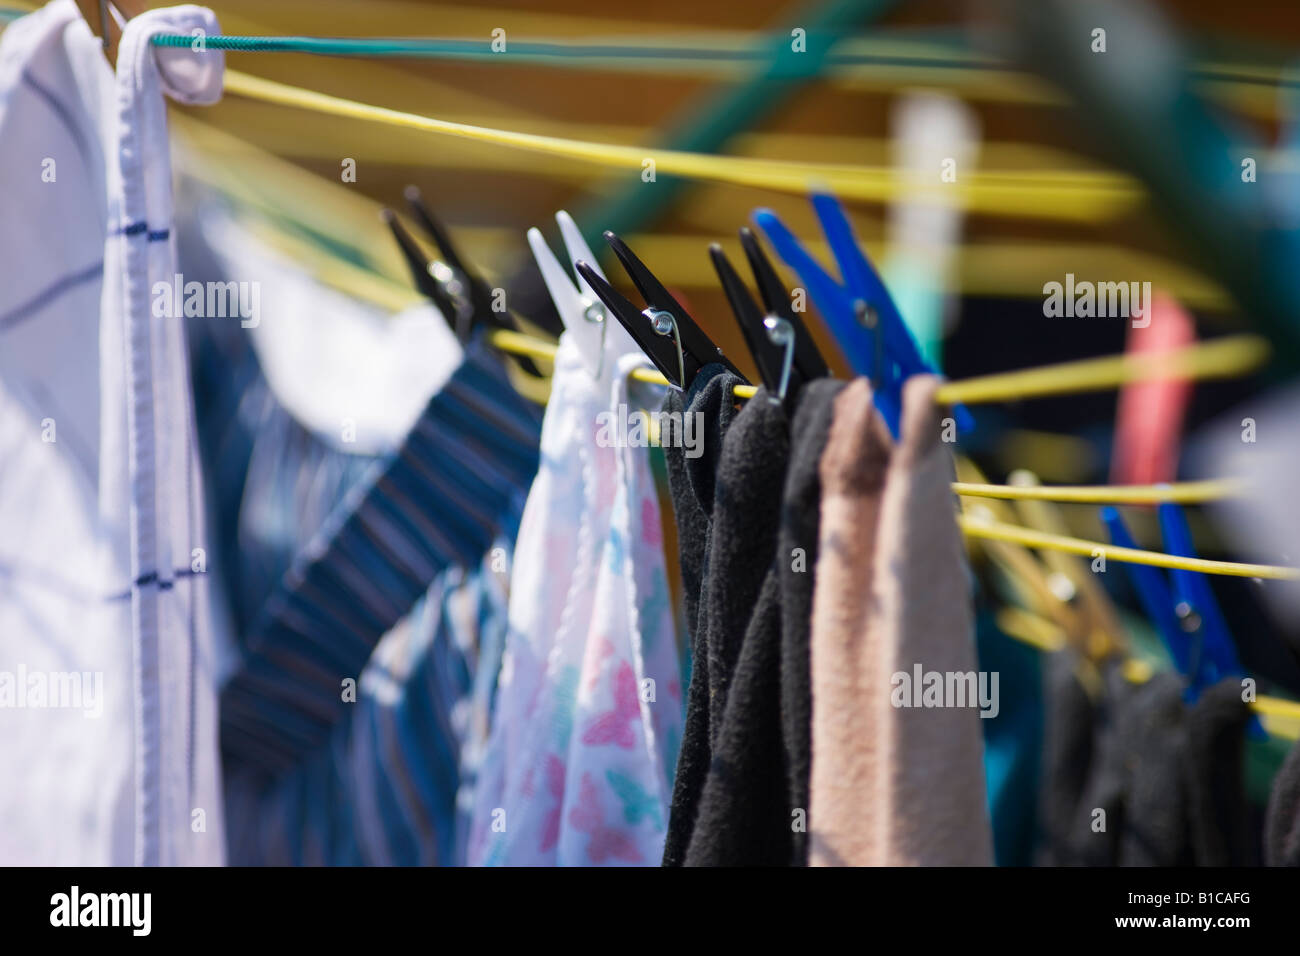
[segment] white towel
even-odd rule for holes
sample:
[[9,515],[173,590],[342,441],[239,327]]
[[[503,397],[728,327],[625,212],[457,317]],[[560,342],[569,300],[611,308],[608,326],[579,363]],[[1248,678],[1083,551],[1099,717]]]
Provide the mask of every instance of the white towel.
[[0,241],[0,598],[0,765],[11,769],[0,781],[0,864],[220,864],[224,859],[210,622],[208,615],[201,494],[182,319],[153,315],[152,286],[176,273],[171,226],[171,178],[163,94],[192,105],[219,99],[224,65],[220,52],[152,48],[153,33],[220,33],[212,12],[194,5],[148,12],[130,21],[121,40],[116,78],[72,0],[57,0],[6,29],[0,42],[0,202],[7,224]]

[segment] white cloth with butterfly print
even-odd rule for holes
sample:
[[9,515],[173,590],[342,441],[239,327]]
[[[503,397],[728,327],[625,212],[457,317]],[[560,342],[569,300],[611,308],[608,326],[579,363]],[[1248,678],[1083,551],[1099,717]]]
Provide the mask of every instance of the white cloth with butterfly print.
[[470,837],[469,862],[473,865],[659,865],[683,716],[681,678],[663,550],[660,511],[644,432],[621,431],[623,421],[637,422],[640,408],[659,407],[662,389],[633,385],[630,397],[628,374],[648,361],[622,329],[611,328],[600,378],[593,378],[567,335],[561,337],[542,434],[540,468],[526,502],[516,546],[509,610],[510,626],[497,696],[496,715],[480,780]]

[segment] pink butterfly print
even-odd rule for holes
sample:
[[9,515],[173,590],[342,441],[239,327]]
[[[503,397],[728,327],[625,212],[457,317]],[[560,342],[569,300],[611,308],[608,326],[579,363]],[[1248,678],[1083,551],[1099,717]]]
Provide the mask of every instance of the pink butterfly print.
[[562,808],[565,773],[565,765],[555,754],[548,754],[546,762],[546,773],[548,788],[554,801],[553,809],[548,812],[543,824],[541,840],[539,848],[541,852],[549,852],[557,845],[559,836]]
[[615,647],[607,637],[602,637],[599,642],[594,660],[586,665],[586,676],[584,682],[585,689],[589,691],[594,687],[599,678],[603,662],[614,655]]
[[640,716],[636,679],[630,663],[623,661],[620,666],[613,681],[613,709],[597,716],[586,730],[582,738],[583,743],[597,745],[611,743],[623,749],[634,749],[636,742],[633,724]]
[[611,857],[633,863],[642,863],[642,856],[629,834],[616,828],[605,826],[595,783],[589,773],[584,773],[581,779],[578,804],[571,809],[568,821],[575,829],[590,836],[587,851],[588,858],[595,864],[600,864]]
[[648,545],[657,546],[662,544],[662,530],[657,509],[654,502],[650,497],[642,498],[641,516],[642,534],[643,541]]
[[572,553],[574,549],[572,532],[567,529],[558,529],[549,529],[544,541],[543,550],[547,568],[559,570],[571,567],[573,560]]
[[[595,495],[592,496],[595,503],[599,503],[604,507],[608,507],[610,501],[613,497],[617,479],[616,469],[617,465],[616,457],[608,448],[596,448],[592,456]],[[594,444],[596,436],[593,435],[592,439]]]

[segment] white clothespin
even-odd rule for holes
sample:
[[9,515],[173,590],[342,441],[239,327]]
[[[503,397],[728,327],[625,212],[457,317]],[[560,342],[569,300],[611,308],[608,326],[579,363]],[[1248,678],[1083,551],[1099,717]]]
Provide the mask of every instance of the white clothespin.
[[605,354],[609,345],[620,346],[621,341],[609,342],[609,336],[628,335],[618,324],[609,322],[604,306],[588,283],[572,269],[572,264],[580,260],[588,262],[603,278],[604,274],[573,220],[566,211],[560,210],[555,216],[565,243],[569,269],[562,266],[537,228],[531,228],[526,235],[548,290],[565,328],[566,333],[574,342],[592,376],[599,379],[606,367]]

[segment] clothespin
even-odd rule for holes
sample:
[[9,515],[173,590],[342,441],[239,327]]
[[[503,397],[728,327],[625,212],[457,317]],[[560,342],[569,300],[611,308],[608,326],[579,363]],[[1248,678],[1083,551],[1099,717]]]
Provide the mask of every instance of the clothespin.
[[[1151,484],[1173,480],[1177,471],[1181,432],[1192,389],[1190,380],[1161,376],[1128,383],[1119,390],[1111,464],[1110,481],[1115,484]],[[1158,290],[1148,306],[1145,324],[1132,324],[1127,333],[1126,354],[1143,356],[1162,353],[1195,343],[1196,336],[1193,318],[1175,301]]]
[[[756,210],[755,219],[782,258],[797,272],[855,372],[872,377],[877,406],[894,436],[898,438],[902,383],[910,375],[935,371],[923,359],[917,345],[889,295],[888,290],[857,245],[847,218],[837,201],[827,194],[815,194],[812,201],[841,273],[843,286],[825,272],[770,209]],[[952,410],[959,432],[968,432],[975,424],[968,410],[959,405]]]
[[710,363],[718,363],[743,379],[742,375],[662,284],[616,234],[607,231],[603,234],[646,303],[645,309],[640,309],[614,289],[589,261],[576,262],[577,271],[648,356],[672,386],[682,390],[688,389],[701,368]]
[[[1206,577],[1203,573],[1177,569],[1172,569],[1173,587],[1172,592],[1163,574],[1155,567],[1125,563],[1146,612],[1156,626],[1176,667],[1188,680],[1184,699],[1194,701],[1204,688],[1226,676],[1244,673],[1231,636]],[[1189,529],[1180,505],[1164,501],[1158,507],[1164,547],[1167,553],[1182,557],[1195,557]],[[1100,511],[1114,544],[1124,547],[1136,547],[1116,508],[1107,506]],[[1256,740],[1267,736],[1257,716],[1252,716],[1247,730]]]
[[773,399],[789,407],[790,401],[805,382],[830,374],[828,368],[802,321],[792,308],[789,296],[750,230],[740,229],[741,242],[758,284],[766,312],[758,308],[738,274],[718,244],[711,244],[710,255],[737,323],[759,370],[763,382]]
[[[622,352],[631,342],[623,328],[615,323],[611,329],[606,308],[585,278],[578,273],[575,286],[574,274],[558,261],[539,229],[531,228],[526,235],[547,288],[568,335],[574,342],[592,376],[598,379],[604,371],[606,351]],[[604,278],[596,259],[575,223],[566,211],[560,210],[555,216],[566,248],[566,258],[575,270],[577,262],[586,261],[597,274]]]
[[[1068,596],[1061,593],[1058,583],[1042,560],[1043,555],[1022,545],[999,541],[981,540],[978,546],[1001,572],[1002,583],[1011,591],[1010,599],[1024,609],[1052,622],[1067,638],[1071,644],[1085,652],[1089,624],[1078,606],[1069,602]],[[961,498],[960,503],[965,513],[978,519],[990,519],[1009,524],[1018,523],[1018,516],[1010,503],[992,499]],[[958,480],[986,484],[990,479],[968,458],[958,454],[955,462]]]
[[[1084,648],[1090,658],[1100,660],[1124,649],[1125,641],[1115,607],[1084,559],[1077,555],[1047,549],[1042,554],[1042,559],[1053,575],[1053,580],[1058,582],[1080,609],[1085,629]],[[1014,510],[1026,526],[1057,535],[1070,536],[1070,531],[1059,504],[1047,501],[1024,499],[1014,502]],[[1008,476],[1008,483],[1014,486],[1025,487],[1041,485],[1038,476],[1027,469],[1017,469]]]
[[803,321],[793,308],[789,293],[762,249],[755,234],[747,226],[739,229],[739,237],[756,282],[764,308],[768,315],[783,319],[790,324],[794,331],[794,364],[805,381],[830,376],[829,367]]
[[[466,343],[475,327],[482,326],[518,332],[518,325],[507,311],[499,311],[491,288],[460,254],[446,229],[425,204],[417,187],[409,185],[403,193],[413,214],[438,249],[441,259],[431,260],[390,209],[384,209],[381,214],[401,249],[418,290],[434,302],[451,326],[459,341]],[[533,376],[541,376],[537,366],[526,356],[512,356],[522,370]]]
[[114,0],[113,4],[105,0],[76,0],[76,5],[94,35],[101,37],[104,54],[109,63],[115,67],[121,32],[120,20],[124,22],[143,12],[149,6],[145,0]]
[[[1185,630],[1198,635],[1201,641],[1200,666],[1195,683],[1198,692],[1222,677],[1243,672],[1235,646],[1206,576],[1202,573],[1180,569],[1173,569],[1174,610]],[[1164,502],[1157,506],[1166,552],[1182,557],[1195,557],[1190,531],[1181,506],[1172,502]]]
[[[1155,627],[1177,670],[1192,680],[1196,662],[1189,635],[1183,630],[1175,613],[1174,599],[1164,576],[1159,569],[1149,565],[1123,563],[1148,618]],[[1100,511],[1101,518],[1107,529],[1111,543],[1119,547],[1132,548],[1138,547],[1118,510],[1112,506],[1104,506]],[[1189,682],[1188,694],[1195,694]]]
[[[1233,639],[1211,587],[1208,576],[1200,572],[1173,568],[1175,611],[1186,628],[1190,625],[1198,630],[1201,638],[1199,675],[1195,684],[1197,693],[1213,682],[1228,676],[1243,675],[1244,671]],[[1166,552],[1183,557],[1195,557],[1190,531],[1182,507],[1175,502],[1162,502],[1158,508]],[[1266,739],[1267,734],[1257,715],[1252,715],[1247,732],[1256,740]]]
[[794,367],[794,334],[792,325],[783,319],[775,316],[765,316],[750,296],[743,282],[718,244],[710,245],[710,256],[720,280],[731,309],[771,399],[786,404],[803,382],[802,374]]

